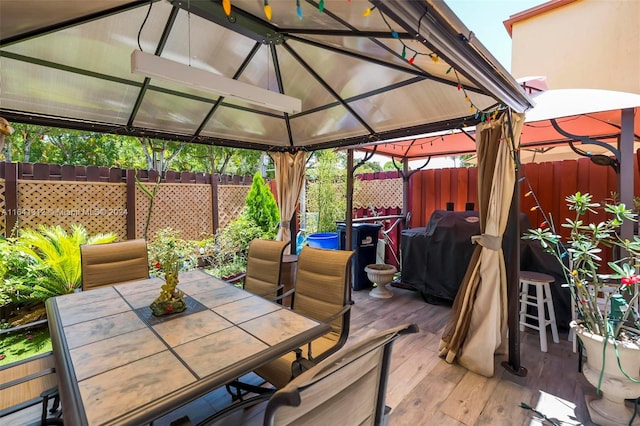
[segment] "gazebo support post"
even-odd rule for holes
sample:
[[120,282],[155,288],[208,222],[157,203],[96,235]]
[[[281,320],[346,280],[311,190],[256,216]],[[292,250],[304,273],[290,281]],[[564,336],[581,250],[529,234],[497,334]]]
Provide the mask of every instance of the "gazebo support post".
[[[502,362],[502,366],[514,375],[523,377],[527,375],[527,369],[521,365],[520,352],[519,312],[520,268],[520,197],[521,168],[518,147],[512,146],[515,168],[515,181],[505,238],[507,250],[505,250],[505,260],[507,280],[507,303],[508,351],[508,360]],[[513,129],[510,112],[508,113],[510,140],[514,141]]]
[[[636,158],[633,151],[634,141],[634,109],[629,108],[621,110],[621,130],[618,148],[620,152],[620,156],[619,160],[620,164],[618,176],[618,181],[619,201],[624,204],[629,208],[633,208],[634,174],[634,170],[633,163]],[[621,237],[625,239],[633,240],[633,223],[630,221],[625,221],[621,227]]]
[[527,369],[521,365],[520,352],[519,309],[519,277],[520,267],[519,263],[520,255],[520,229],[519,216],[520,204],[519,200],[520,196],[519,185],[520,185],[519,170],[516,170],[516,181],[511,205],[509,215],[509,219],[505,236],[507,239],[507,246],[509,249],[505,251],[505,258],[507,279],[508,335],[508,360],[502,362],[502,366],[512,374],[523,377],[527,375]]
[[345,250],[351,250],[352,244],[352,224],[353,200],[354,186],[353,182],[354,176],[354,149],[347,149],[347,185],[345,221]]
[[404,216],[404,229],[408,229],[410,224],[409,207],[409,160],[404,156],[402,161],[403,169],[402,175],[403,179],[403,198],[402,213]]

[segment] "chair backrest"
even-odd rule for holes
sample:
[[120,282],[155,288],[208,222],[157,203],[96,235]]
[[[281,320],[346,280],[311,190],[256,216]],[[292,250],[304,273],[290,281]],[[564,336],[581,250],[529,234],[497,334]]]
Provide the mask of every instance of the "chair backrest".
[[86,290],[122,282],[149,278],[149,271],[147,247],[145,239],[138,239],[104,244],[81,245],[82,289]]
[[282,256],[285,249],[290,242],[259,239],[252,240],[249,246],[246,274],[244,284],[244,289],[258,295],[264,296],[271,295],[275,297],[278,288],[280,284],[280,280]]
[[417,332],[419,328],[414,324],[407,324],[384,331],[350,347],[337,352],[315,366],[303,373],[273,395],[270,399],[265,410],[264,425],[286,425],[291,424],[316,425],[382,425],[385,409],[385,397],[392,343],[399,335]]
[[[351,277],[351,259],[354,254],[353,251],[319,249],[306,246],[301,250],[298,258],[293,305],[292,310],[320,321],[325,321],[333,316],[350,303]],[[341,346],[348,336],[350,315],[348,310],[344,315],[331,321],[332,332],[339,336]]]

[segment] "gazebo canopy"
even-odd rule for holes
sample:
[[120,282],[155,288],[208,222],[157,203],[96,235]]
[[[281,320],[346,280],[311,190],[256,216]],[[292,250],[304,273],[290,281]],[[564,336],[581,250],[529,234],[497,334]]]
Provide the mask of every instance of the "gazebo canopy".
[[[271,21],[267,19],[262,0],[232,0],[228,17],[220,0],[84,0],[3,0],[0,4],[0,115],[10,121],[225,146],[277,151],[313,150],[416,135],[475,124],[498,108],[507,107],[522,113],[533,105],[524,91],[442,1],[432,0],[350,0],[299,0],[270,0]],[[300,111],[288,113],[229,96],[220,97],[195,84],[186,67],[200,70],[204,81],[212,74],[245,83],[251,93],[266,90],[302,100]],[[156,76],[170,68],[160,64],[151,70],[153,77],[132,72],[131,57],[136,49],[169,60],[185,76],[182,83]]]
[[[535,107],[527,112],[520,139],[521,162],[551,161],[577,157],[581,156],[568,145],[570,141],[574,148],[586,154],[612,156],[612,149],[618,149],[622,128],[622,111],[626,109],[640,110],[640,94],[594,89],[557,89],[541,91],[532,95]],[[376,147],[376,153],[398,158],[417,159],[436,156],[476,154],[475,127],[459,128],[399,140],[376,142],[360,147],[361,151],[372,151]],[[635,112],[631,130],[634,143],[634,153],[640,146],[640,114]],[[577,136],[588,137],[603,144],[586,143]]]

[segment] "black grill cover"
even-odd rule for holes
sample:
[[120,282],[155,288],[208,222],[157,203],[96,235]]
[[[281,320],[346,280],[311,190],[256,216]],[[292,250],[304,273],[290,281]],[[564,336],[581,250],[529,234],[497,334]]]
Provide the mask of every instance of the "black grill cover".
[[456,212],[437,210],[432,214],[426,228],[415,228],[401,231],[401,248],[402,258],[401,279],[403,283],[408,284],[420,291],[425,301],[434,304],[451,304],[454,300],[474,249],[470,239],[472,235],[478,235],[480,230],[477,213],[472,211]]
[[[471,241],[471,236],[481,233],[476,211],[455,212],[440,210],[435,210],[426,227],[403,230],[401,234],[401,282],[407,284],[418,290],[427,303],[452,305],[466,271],[475,246]],[[566,330],[571,319],[570,296],[568,289],[561,286],[565,281],[560,266],[553,256],[544,252],[539,243],[528,240],[520,240],[520,270],[538,271],[553,276],[556,280],[551,287],[558,327]],[[526,214],[520,213],[520,230],[522,234],[532,226]],[[505,244],[505,257],[508,257],[507,248]]]

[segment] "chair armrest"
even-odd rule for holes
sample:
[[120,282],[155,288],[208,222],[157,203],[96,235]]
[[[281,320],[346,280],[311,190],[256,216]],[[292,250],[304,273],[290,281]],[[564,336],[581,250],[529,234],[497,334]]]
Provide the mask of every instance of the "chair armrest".
[[344,315],[347,311],[349,311],[352,305],[353,305],[353,301],[350,301],[347,305],[343,306],[343,308],[342,309],[331,316],[322,320],[322,322],[327,323],[329,323]]
[[[272,290],[269,290],[268,292],[257,294],[258,296],[262,297],[266,297],[272,294],[276,293],[284,288],[284,286],[283,285],[279,285],[278,287]],[[275,297],[277,298],[272,298],[269,300],[276,300],[279,296]]]
[[229,280],[226,280],[227,283],[235,285],[237,283],[242,281],[246,277],[246,273],[243,273]]
[[[291,295],[295,293],[295,288],[293,288],[276,297],[270,300],[276,302],[285,298],[286,297]],[[279,290],[285,287],[284,286],[281,286],[277,288]]]

